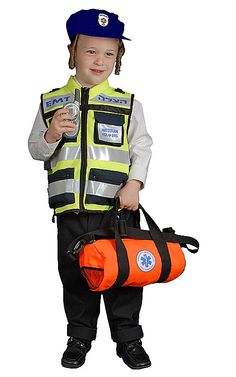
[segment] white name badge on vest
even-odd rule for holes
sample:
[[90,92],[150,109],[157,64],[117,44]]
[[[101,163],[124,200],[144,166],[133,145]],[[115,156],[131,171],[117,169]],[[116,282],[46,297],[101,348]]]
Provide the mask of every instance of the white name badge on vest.
[[117,143],[120,144],[122,143],[122,133],[123,127],[121,126],[114,125],[101,123],[97,123],[97,127],[98,135],[99,140],[105,142],[117,144]]

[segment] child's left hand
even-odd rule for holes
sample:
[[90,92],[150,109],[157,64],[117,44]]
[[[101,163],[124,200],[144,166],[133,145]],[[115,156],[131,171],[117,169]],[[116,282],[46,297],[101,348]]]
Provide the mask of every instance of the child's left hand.
[[139,203],[139,191],[143,182],[136,180],[131,180],[126,183],[124,187],[117,191],[115,197],[119,197],[120,201],[120,208],[127,208],[128,210],[132,210],[134,211],[138,209]]

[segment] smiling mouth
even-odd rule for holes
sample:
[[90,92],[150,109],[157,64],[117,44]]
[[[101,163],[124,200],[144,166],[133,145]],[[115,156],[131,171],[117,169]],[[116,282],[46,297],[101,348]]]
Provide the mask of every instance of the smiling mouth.
[[104,72],[104,70],[93,69],[89,69],[94,73],[100,74]]

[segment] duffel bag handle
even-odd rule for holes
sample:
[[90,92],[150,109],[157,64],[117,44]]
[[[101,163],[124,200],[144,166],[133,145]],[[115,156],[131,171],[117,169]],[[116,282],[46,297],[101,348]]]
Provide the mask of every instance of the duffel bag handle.
[[[150,233],[153,240],[157,240],[161,239],[166,241],[166,233],[168,233],[168,241],[171,242],[177,242],[183,245],[180,246],[186,247],[190,252],[195,253],[198,251],[199,245],[198,241],[195,239],[191,237],[176,235],[174,230],[171,228],[164,228],[161,232],[161,230],[152,218],[139,202],[139,209],[141,209],[143,213],[149,228]],[[119,206],[119,198],[116,198],[115,209],[116,219],[117,217]],[[195,249],[188,248],[188,244],[193,246],[194,248]],[[118,221],[119,223],[119,220],[115,220]],[[120,226],[119,229],[121,228]]]
[[[152,218],[143,207],[139,202],[139,209],[141,209],[144,215],[149,228],[150,233],[154,241],[156,240],[158,242],[159,240],[164,242],[161,230]],[[115,218],[114,219],[114,223],[119,222],[118,217],[118,210],[120,206],[120,201],[118,196],[115,201],[114,210],[114,214]]]
[[[84,234],[77,237],[70,243],[66,254],[74,260],[76,260],[80,252],[86,244],[94,241],[97,236],[104,238],[111,238],[115,237],[118,260],[118,264],[122,264],[122,258],[127,260],[127,251],[120,237],[125,235],[134,238],[139,238],[141,232],[146,232],[135,228],[126,227],[126,220],[119,220],[118,211],[120,207],[120,202],[119,197],[117,197],[113,207],[110,211],[111,224],[111,228],[101,229]],[[158,282],[162,282],[168,277],[171,266],[170,258],[166,242],[175,242],[180,243],[181,247],[186,247],[190,252],[194,253],[198,251],[199,245],[198,241],[191,237],[182,236],[172,233],[167,232],[168,228],[163,230],[162,232],[150,215],[144,209],[140,203],[138,208],[141,209],[144,215],[150,231],[147,231],[147,237],[150,237],[154,242],[159,251],[162,262],[163,269]],[[125,277],[128,272],[127,270],[119,279],[126,281]],[[187,246],[188,244],[195,247],[195,249],[191,249]],[[124,231],[126,228],[127,234]],[[122,271],[124,266],[120,270]],[[119,286],[118,282],[116,285]]]
[[[139,202],[139,209],[141,209],[144,215],[149,228],[150,232],[155,232],[161,236],[162,233],[161,230],[152,218],[143,207]],[[115,199],[115,203],[113,209],[110,211],[114,211],[114,221],[117,221],[118,217],[118,211],[120,207],[120,202],[119,197],[116,197]]]
[[[156,224],[151,217],[143,208],[139,203],[140,208],[143,212],[149,227],[150,234],[159,252],[162,262],[162,270],[158,282],[163,282],[168,278],[171,268],[171,261],[170,256],[167,245],[163,237],[162,233],[160,229]],[[128,270],[128,260],[127,251],[119,233],[118,216],[118,211],[120,204],[119,196],[115,201],[115,206],[114,204],[115,212],[115,225],[114,223],[115,231],[115,238],[117,255],[118,263],[118,269],[119,273],[117,279],[112,288],[120,287],[126,280],[128,276],[129,272],[124,266],[127,266]]]

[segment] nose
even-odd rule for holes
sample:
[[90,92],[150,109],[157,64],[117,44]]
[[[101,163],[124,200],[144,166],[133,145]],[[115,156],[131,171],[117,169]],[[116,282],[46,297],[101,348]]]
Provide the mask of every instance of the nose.
[[96,60],[95,58],[94,64],[99,66],[103,66],[104,64],[103,60],[102,55],[96,55]]

